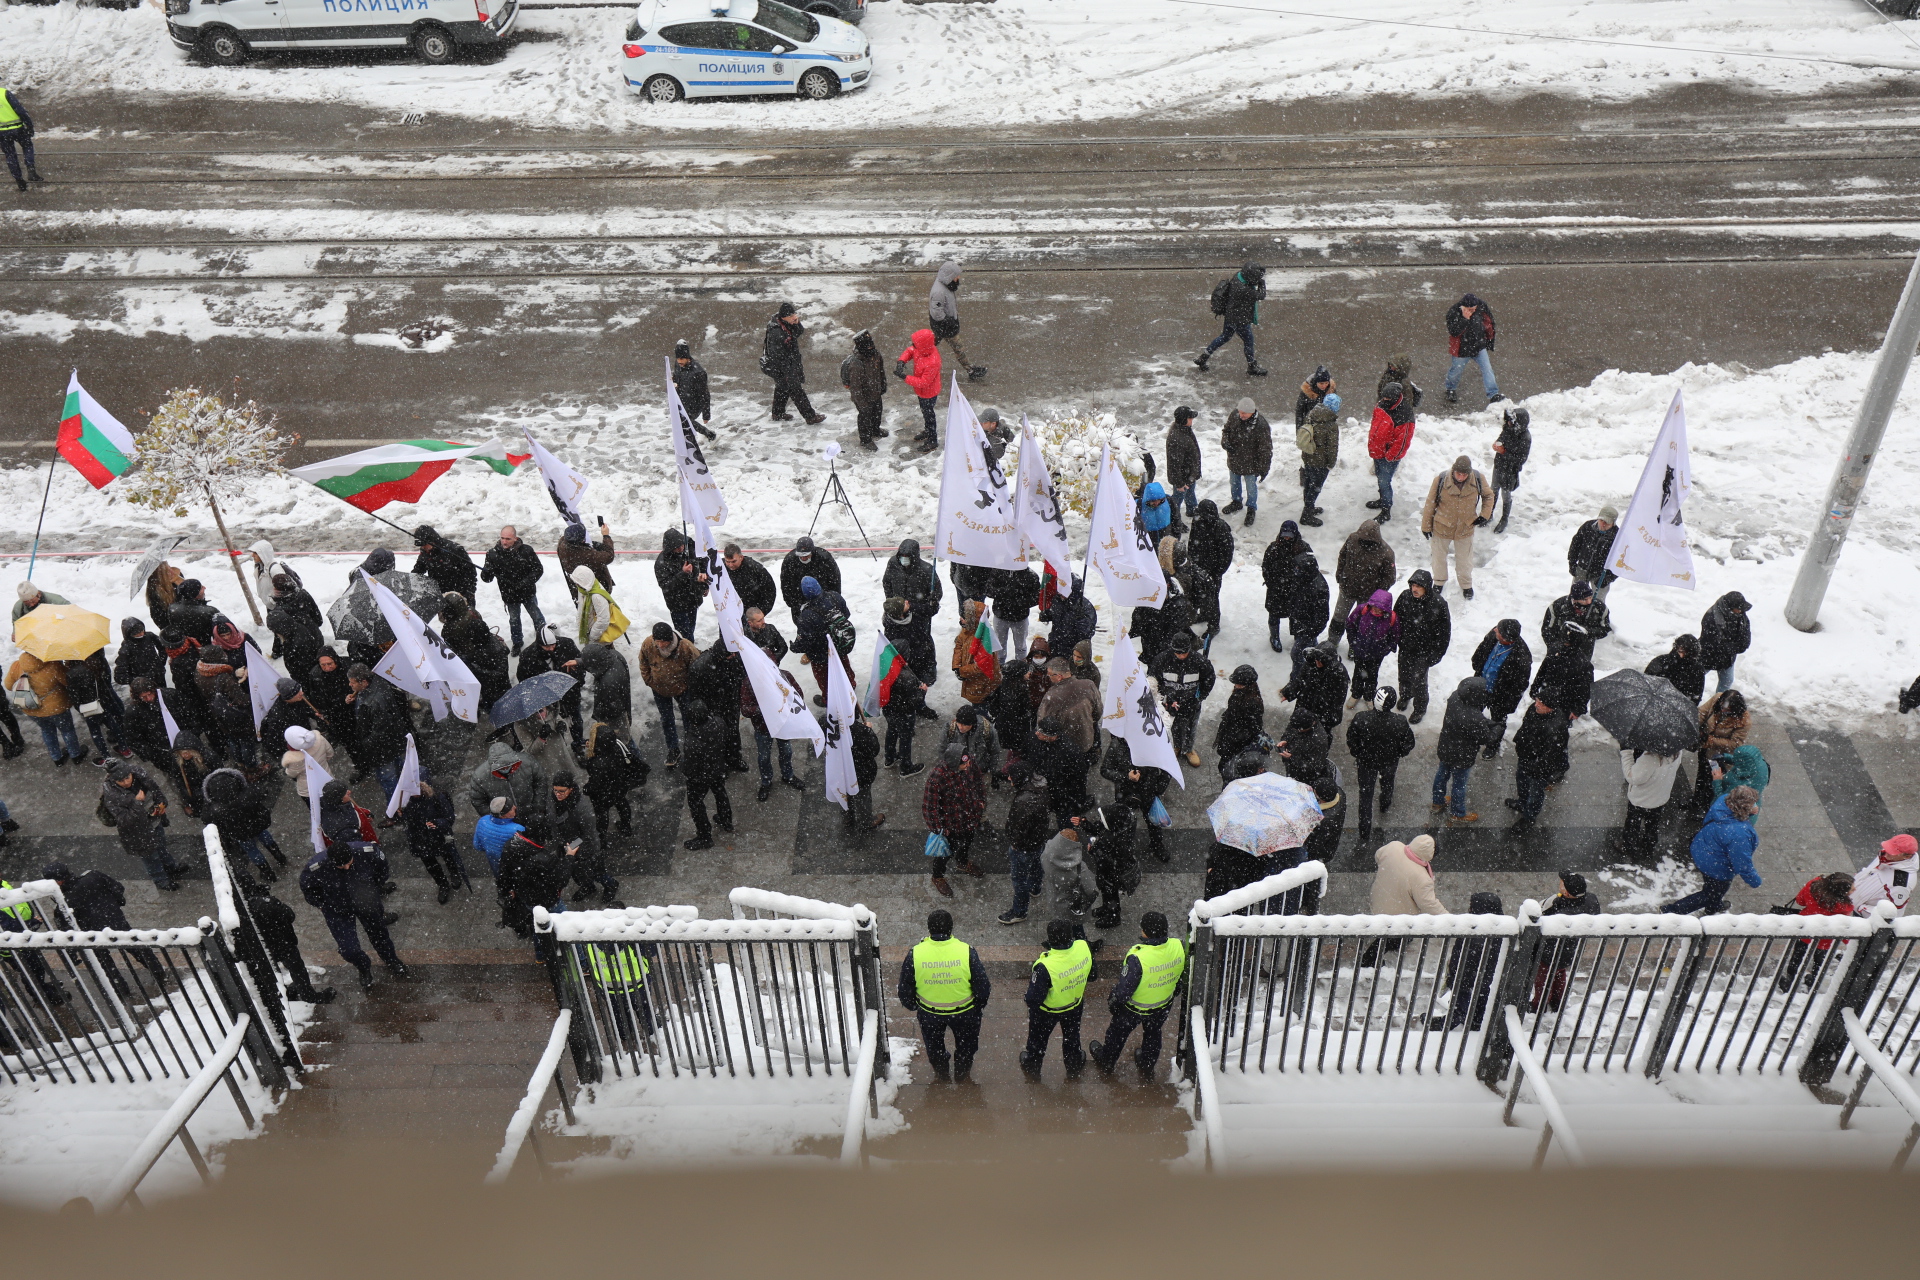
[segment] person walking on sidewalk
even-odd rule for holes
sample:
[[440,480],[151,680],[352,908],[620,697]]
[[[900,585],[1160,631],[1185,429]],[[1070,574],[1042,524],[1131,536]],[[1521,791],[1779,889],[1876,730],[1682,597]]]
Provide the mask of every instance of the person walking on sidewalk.
[[1270,425],[1251,398],[1242,398],[1225,419],[1221,440],[1229,468],[1231,501],[1220,511],[1223,516],[1239,511],[1243,507],[1242,492],[1244,486],[1245,525],[1249,527],[1255,523],[1258,499],[1258,486],[1270,470],[1272,458],[1272,441]]
[[1381,815],[1388,811],[1393,800],[1398,763],[1414,750],[1416,742],[1407,717],[1396,712],[1396,691],[1390,686],[1382,686],[1374,692],[1371,709],[1360,711],[1347,726],[1346,743],[1358,773],[1358,846],[1363,848],[1372,838],[1375,789],[1377,785]]
[[1434,592],[1442,594],[1447,581],[1449,548],[1452,552],[1464,599],[1472,600],[1473,537],[1476,529],[1489,523],[1495,503],[1496,492],[1465,454],[1456,458],[1449,471],[1434,476],[1421,516],[1421,533],[1430,542]]
[[1212,313],[1222,319],[1222,330],[1193,362],[1200,370],[1207,371],[1212,355],[1236,336],[1242,341],[1248,376],[1266,376],[1268,372],[1257,360],[1253,329],[1259,324],[1259,303],[1267,297],[1265,267],[1249,261],[1233,276],[1218,282],[1212,292],[1210,302]]
[[689,342],[679,338],[674,347],[672,380],[682,406],[695,430],[710,440],[717,439],[717,434],[711,430],[712,402],[707,373],[699,362],[693,358]]
[[1183,404],[1175,409],[1172,422],[1165,439],[1165,483],[1172,496],[1176,518],[1183,511],[1188,519],[1195,515],[1198,503],[1197,484],[1203,472],[1202,457],[1193,425],[1197,415],[1194,409]]
[[762,372],[773,380],[771,416],[774,421],[791,421],[791,416],[786,410],[790,399],[809,426],[825,421],[824,416],[816,413],[804,389],[804,363],[798,342],[805,331],[794,304],[789,301],[781,303],[775,317],[769,321],[766,328],[760,367]]
[[940,265],[929,296],[929,329],[934,334],[936,343],[945,342],[958,368],[965,373],[970,381],[981,381],[987,377],[987,368],[972,364],[958,338],[961,327],[957,296],[961,288],[962,266],[955,260],[949,259]]
[[[36,131],[33,121],[10,90],[0,87],[0,151],[4,152],[7,168],[20,192],[29,190],[29,180],[35,183],[45,182],[37,170],[33,138]],[[25,174],[23,178],[17,150],[25,155]]]
[[1372,418],[1368,438],[1368,451],[1373,464],[1378,496],[1364,505],[1378,512],[1377,519],[1382,524],[1389,522],[1394,501],[1393,479],[1398,467],[1407,454],[1417,428],[1413,401],[1400,383],[1394,382],[1382,386]]
[[1494,404],[1504,399],[1499,389],[1490,358],[1496,339],[1495,323],[1492,311],[1481,299],[1469,292],[1450,308],[1446,317],[1451,363],[1445,379],[1445,397],[1450,404],[1458,402],[1458,387],[1462,373],[1469,362],[1478,363],[1488,404]]
[[357,969],[362,990],[370,990],[373,984],[371,962],[359,940],[358,930],[362,929],[394,979],[406,979],[412,974],[399,957],[388,931],[380,884],[384,871],[372,851],[378,847],[367,842],[342,840],[333,842],[325,852],[316,854],[302,870],[299,884],[306,901],[320,911],[342,959]]
[[532,548],[518,538],[516,527],[509,525],[501,529],[496,546],[488,550],[484,558],[480,576],[482,582],[496,582],[509,622],[512,656],[518,657],[525,646],[521,615],[523,609],[529,618],[536,637],[546,622],[537,602],[537,583],[544,573],[544,565]]
[[962,745],[955,743],[944,748],[939,763],[928,777],[923,794],[923,818],[929,831],[928,852],[932,858],[931,879],[935,891],[950,898],[953,892],[946,878],[949,858],[958,859],[964,872],[977,878],[983,874],[972,858],[971,845],[985,818],[985,779],[980,769],[975,765]]
[[1086,985],[1097,977],[1093,953],[1082,926],[1058,918],[1048,923],[1046,947],[1031,966],[1031,979],[1024,998],[1028,1009],[1028,1037],[1019,1059],[1021,1070],[1031,1080],[1039,1080],[1047,1046],[1056,1025],[1060,1029],[1063,1060],[1068,1080],[1077,1078],[1085,1068],[1086,1056],[1081,1043],[1081,1026]]
[[[953,937],[953,918],[947,910],[934,910],[927,918],[927,936],[913,946],[903,960],[897,990],[899,1001],[917,1016],[929,1064],[938,1080],[969,1084],[972,1062],[977,1051],[982,1017],[991,994],[991,983],[976,949]],[[947,1042],[949,1032],[954,1039],[950,1055]]]
[[1501,728],[1487,714],[1487,684],[1480,676],[1472,676],[1462,680],[1448,700],[1437,747],[1439,764],[1433,780],[1431,803],[1431,825],[1437,825],[1450,799],[1452,823],[1459,824],[1477,822],[1479,815],[1467,809],[1467,794],[1472,769],[1483,747],[1497,742]]
[[1496,534],[1505,532],[1510,519],[1514,492],[1519,486],[1521,472],[1531,453],[1530,414],[1525,408],[1513,408],[1504,412],[1502,430],[1493,447],[1495,455],[1491,478],[1502,504],[1501,517],[1492,530]]
[[1707,813],[1705,823],[1693,839],[1690,850],[1693,861],[1704,881],[1703,889],[1668,904],[1663,910],[1670,914],[1690,914],[1698,909],[1711,916],[1725,910],[1725,896],[1734,878],[1740,878],[1751,887],[1758,888],[1763,882],[1752,861],[1758,845],[1757,831],[1746,820],[1758,808],[1757,794],[1749,787],[1739,787],[1714,802]]
[[1041,858],[1048,841],[1054,836],[1057,826],[1050,811],[1046,778],[1024,763],[1012,766],[1009,777],[1014,792],[1005,823],[1013,898],[1010,908],[997,917],[999,923],[1006,925],[1018,924],[1026,920],[1031,898],[1042,890],[1044,874]]
[[145,769],[119,758],[108,760],[98,808],[115,819],[112,824],[124,851],[142,862],[157,888],[164,891],[178,891],[177,876],[183,872],[168,850],[166,841],[167,803],[159,785]]
[[1111,1076],[1135,1027],[1141,1028],[1141,1044],[1133,1059],[1143,1082],[1151,1082],[1160,1055],[1164,1022],[1175,1005],[1186,974],[1188,954],[1183,940],[1169,938],[1165,914],[1152,910],[1143,914],[1140,921],[1140,942],[1128,950],[1120,974],[1109,995],[1110,1023],[1102,1039],[1089,1044],[1089,1055],[1102,1073]]
[[710,793],[714,800],[713,824],[726,834],[733,831],[733,813],[726,787],[731,761],[721,722],[711,715],[704,701],[694,697],[685,705],[682,771],[687,783],[687,804],[696,829],[696,835],[682,844],[689,852],[711,848],[714,842],[704,799]]
[[923,424],[922,431],[915,441],[929,451],[940,447],[934,407],[942,388],[943,366],[932,330],[922,329],[911,335],[910,344],[896,359],[895,375],[904,380],[917,397]]

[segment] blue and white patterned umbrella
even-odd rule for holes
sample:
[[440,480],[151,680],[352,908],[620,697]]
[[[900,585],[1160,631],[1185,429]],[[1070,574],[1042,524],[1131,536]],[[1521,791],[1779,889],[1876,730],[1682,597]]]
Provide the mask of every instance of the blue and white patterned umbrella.
[[1217,842],[1262,856],[1301,846],[1320,821],[1323,813],[1310,785],[1270,772],[1230,781],[1207,811]]

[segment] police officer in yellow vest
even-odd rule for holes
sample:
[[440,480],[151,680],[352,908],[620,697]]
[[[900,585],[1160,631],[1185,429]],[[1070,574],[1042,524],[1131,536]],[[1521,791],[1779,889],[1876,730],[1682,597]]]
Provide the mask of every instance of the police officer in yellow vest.
[[[43,178],[37,171],[33,140],[35,128],[33,121],[9,90],[0,87],[0,151],[4,151],[6,165],[19,190],[23,192],[28,190],[28,177],[34,182],[44,182]],[[23,178],[17,149],[24,151],[26,174]]]
[[652,958],[657,954],[657,945],[597,942],[585,948],[589,978],[604,996],[592,1003],[596,1017],[610,1016],[622,1048],[631,1052],[639,1046],[634,1030],[637,1021],[642,1037],[651,1037],[654,1026],[647,990]]
[[[990,982],[977,952],[971,946],[952,937],[953,921],[950,912],[935,909],[927,918],[928,936],[914,946],[903,961],[898,988],[899,1000],[917,1015],[930,1064],[937,1078],[967,1084],[979,1039],[982,1014],[990,996]],[[954,1042],[950,1060],[945,1038],[951,1030]]]
[[1186,971],[1187,953],[1184,941],[1169,938],[1167,918],[1160,912],[1145,912],[1141,918],[1141,943],[1129,949],[1120,975],[1108,998],[1111,1018],[1104,1040],[1091,1042],[1089,1052],[1096,1066],[1105,1074],[1112,1075],[1126,1042],[1137,1025],[1142,1030],[1142,1042],[1134,1058],[1142,1080],[1150,1082],[1161,1050],[1163,1024],[1173,1009]]
[[1068,1079],[1078,1078],[1087,1060],[1081,1044],[1081,1024],[1086,984],[1096,978],[1093,953],[1081,927],[1064,920],[1052,920],[1047,927],[1047,947],[1032,966],[1032,977],[1026,995],[1029,1023],[1027,1044],[1020,1058],[1021,1069],[1031,1079],[1038,1080],[1051,1032],[1056,1025],[1061,1029],[1062,1055]]
[[[41,950],[23,948],[16,954],[12,949],[0,949],[0,961],[17,963],[31,975],[48,1003],[55,1006],[69,1004],[71,997],[54,974]],[[35,910],[31,902],[23,902],[0,908],[0,933],[34,933]],[[0,878],[0,890],[10,890],[16,886]]]

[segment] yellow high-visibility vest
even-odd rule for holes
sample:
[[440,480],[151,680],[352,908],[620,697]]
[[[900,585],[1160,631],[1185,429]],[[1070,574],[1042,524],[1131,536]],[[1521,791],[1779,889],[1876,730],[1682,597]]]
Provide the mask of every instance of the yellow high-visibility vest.
[[912,948],[917,999],[922,1009],[939,1014],[954,1014],[966,1012],[974,1007],[971,973],[971,949],[968,944],[952,938],[938,941],[926,937]]
[[[578,641],[583,644],[595,639],[608,643],[615,641],[629,629],[630,621],[604,587],[596,581],[591,587],[581,590],[578,629]],[[606,600],[609,617],[609,625],[598,637],[589,635],[593,615],[592,600],[595,595]]]
[[1159,944],[1136,944],[1127,953],[1130,958],[1137,957],[1142,969],[1141,979],[1127,1004],[1136,1013],[1153,1013],[1165,1008],[1172,1001],[1186,965],[1186,948],[1182,940],[1171,938]]
[[19,130],[24,128],[24,122],[14,107],[4,87],[0,87],[0,132]]
[[1035,967],[1047,969],[1052,984],[1041,1006],[1043,1011],[1051,1013],[1068,1012],[1082,1004],[1092,965],[1092,952],[1090,946],[1083,938],[1064,949],[1044,951],[1035,962]]
[[644,976],[650,972],[650,962],[636,948],[623,945],[617,947],[610,958],[601,946],[595,945],[588,948],[588,956],[593,979],[602,990],[614,995],[644,988]]

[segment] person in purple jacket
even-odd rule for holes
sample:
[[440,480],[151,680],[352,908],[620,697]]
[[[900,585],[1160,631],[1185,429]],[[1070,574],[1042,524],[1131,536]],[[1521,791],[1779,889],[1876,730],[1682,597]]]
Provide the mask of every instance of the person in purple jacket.
[[1375,690],[1380,666],[1384,658],[1398,649],[1400,638],[1400,625],[1390,592],[1376,589],[1367,600],[1355,606],[1347,617],[1345,627],[1353,668],[1347,709],[1352,710],[1363,701],[1371,701]]

